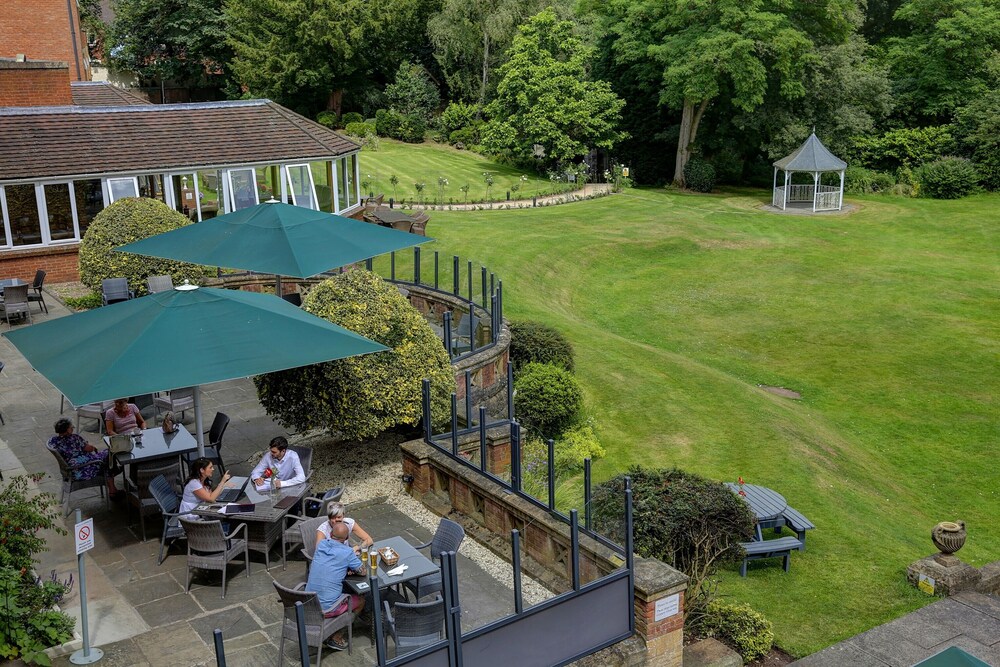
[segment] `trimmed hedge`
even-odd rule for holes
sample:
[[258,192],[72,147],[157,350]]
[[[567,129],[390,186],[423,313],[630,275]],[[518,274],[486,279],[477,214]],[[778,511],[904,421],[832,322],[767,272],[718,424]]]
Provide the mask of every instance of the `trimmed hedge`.
[[718,638],[735,649],[747,664],[767,655],[772,648],[774,636],[772,623],[747,604],[728,604],[715,600],[708,605],[703,616],[698,620],[695,630],[704,636]]
[[922,166],[919,171],[919,178],[921,186],[921,192],[932,198],[941,199],[957,199],[973,193],[978,189],[979,175],[974,165],[967,159],[955,157],[946,157]]
[[516,374],[526,364],[534,362],[554,365],[569,371],[574,371],[574,351],[568,340],[557,330],[540,322],[526,321],[514,321],[509,324],[511,339],[509,351],[510,361]]
[[711,192],[715,184],[716,173],[714,167],[706,161],[696,157],[692,157],[684,167],[684,175],[686,187],[693,191],[706,193]]
[[254,378],[260,401],[268,413],[283,425],[301,431],[319,427],[355,439],[370,438],[398,425],[417,425],[421,419],[422,379],[430,378],[432,390],[432,413],[436,427],[443,428],[450,418],[450,395],[455,389],[454,376],[445,350],[427,322],[394,287],[375,274],[364,270],[352,270],[324,281],[309,291],[303,303],[304,310],[389,347],[386,351],[258,376]]
[[550,364],[529,363],[522,368],[514,382],[515,396],[514,394],[515,416],[542,438],[557,438],[576,421],[583,404],[583,396],[578,382],[571,372]]
[[155,275],[169,275],[175,284],[188,280],[197,284],[206,270],[196,265],[171,260],[155,258],[114,251],[116,247],[185,226],[192,223],[187,217],[157,200],[146,198],[126,198],[115,202],[95,216],[81,242],[79,252],[79,270],[81,282],[95,292],[100,292],[102,279],[124,277],[137,296],[149,293],[145,278]]

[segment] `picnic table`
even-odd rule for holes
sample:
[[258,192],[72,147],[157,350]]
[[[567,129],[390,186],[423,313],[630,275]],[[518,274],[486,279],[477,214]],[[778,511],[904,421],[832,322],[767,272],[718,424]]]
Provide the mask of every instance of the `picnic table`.
[[783,513],[788,506],[786,499],[778,492],[766,487],[750,484],[740,484],[726,482],[726,485],[730,490],[739,495],[746,501],[758,521],[755,528],[757,541],[763,540],[761,529],[780,527],[784,525]]
[[[778,492],[763,486],[748,484],[725,483],[733,493],[740,495],[750,508],[756,519],[754,541],[743,543],[745,555],[740,568],[740,574],[745,577],[748,560],[782,557],[785,572],[790,569],[790,551],[795,550],[803,551],[805,547],[805,531],[815,527],[802,513],[789,506],[785,498]],[[777,534],[786,524],[796,533],[796,537],[780,537],[777,539],[763,540],[762,528],[774,528]]]

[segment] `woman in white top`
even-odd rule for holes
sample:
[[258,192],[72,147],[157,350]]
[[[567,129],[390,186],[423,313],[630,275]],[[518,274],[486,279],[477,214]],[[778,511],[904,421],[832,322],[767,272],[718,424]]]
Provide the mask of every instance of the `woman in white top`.
[[339,523],[343,523],[348,527],[349,535],[354,535],[361,540],[361,544],[355,550],[365,547],[369,547],[373,544],[373,540],[367,532],[363,530],[357,522],[353,519],[345,517],[345,508],[343,504],[339,503],[331,503],[329,507],[328,521],[321,524],[317,530],[316,535],[316,539],[317,543],[325,539],[330,539],[333,526]]
[[199,516],[192,514],[183,514],[192,511],[198,504],[214,502],[225,487],[230,477],[229,472],[224,473],[217,488],[211,490],[211,479],[214,472],[214,464],[210,459],[202,457],[195,460],[191,463],[189,478],[184,488],[183,494],[179,508],[179,513],[182,513],[181,519],[199,520]]

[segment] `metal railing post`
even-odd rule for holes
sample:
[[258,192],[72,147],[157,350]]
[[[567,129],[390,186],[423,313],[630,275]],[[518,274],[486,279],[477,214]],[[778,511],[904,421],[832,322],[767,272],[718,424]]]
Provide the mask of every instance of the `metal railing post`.
[[453,258],[453,294],[458,297],[460,290],[460,266],[459,261],[460,259],[456,254]]
[[224,645],[223,641],[222,630],[217,628],[213,632],[215,652],[216,652],[217,667],[226,667],[227,663],[226,662]]
[[471,371],[466,370],[464,375],[465,385],[465,407],[466,429],[471,429],[473,421],[472,420],[472,398]]
[[296,601],[295,606],[296,622],[297,628],[300,660],[303,667],[309,667],[309,648],[307,640],[307,635],[303,604],[301,601]]
[[[626,565],[629,571],[629,592],[630,600],[634,599],[634,565],[633,542],[633,503],[630,477],[625,476],[625,507],[626,533],[625,537]],[[635,621],[634,614],[629,614],[629,631],[634,633],[635,627]]]
[[414,285],[420,285],[421,277],[421,250],[419,246],[414,246]]
[[439,252],[434,250],[434,288],[437,289],[439,288]]
[[512,541],[512,562],[515,611],[515,614],[520,615],[523,611],[522,583],[521,576],[520,537],[518,530],[514,529],[511,531]]
[[445,621],[446,633],[449,646],[449,664],[454,667],[462,667],[463,663],[462,654],[461,609],[458,586],[456,555],[454,551],[448,551],[441,554],[442,578],[446,616]]
[[488,307],[488,301],[489,295],[487,289],[487,270],[485,266],[481,266],[481,286],[482,306],[484,309]]
[[511,431],[510,435],[511,439],[511,487],[517,492],[521,491],[521,470],[520,441],[521,437],[520,430],[520,425],[515,421],[511,421]]
[[550,510],[555,510],[555,444],[553,439],[547,440],[547,464],[548,506]]
[[386,652],[385,639],[383,629],[382,606],[380,597],[378,576],[374,570],[369,567],[368,572],[370,589],[372,596],[372,603],[373,607],[372,611],[373,617],[374,642],[376,650],[377,663],[380,667],[385,665],[387,659]]
[[472,265],[472,261],[468,259],[467,264],[467,278],[468,296],[468,300],[470,308],[470,315],[474,304],[473,293],[473,284]]
[[585,523],[585,527],[588,531],[592,529],[591,486],[591,458],[587,457],[584,461],[584,501]]
[[480,469],[485,472],[487,469],[486,463],[487,459],[487,427],[486,425],[487,415],[485,406],[479,406],[479,424],[480,446]]
[[452,322],[452,316],[451,311],[447,311],[444,313],[443,328],[443,332],[444,344],[450,361],[453,357],[453,351],[451,342],[452,336],[451,326]]
[[396,278],[395,275],[395,251],[390,252],[390,280],[394,282]]
[[371,272],[372,270],[373,272],[373,258],[370,257],[365,260],[366,265],[366,269]]
[[425,441],[430,445],[433,435],[433,430],[431,410],[430,380],[426,378],[422,380],[422,410],[424,422],[425,436]]
[[513,386],[513,376],[512,365],[508,357],[507,370],[507,397],[508,419],[515,420],[513,394],[514,389]]
[[452,454],[457,457],[458,456],[457,417],[457,398],[456,393],[452,392],[451,395],[451,430]]
[[578,513],[577,509],[571,509],[570,514],[571,548],[572,574],[572,585],[574,591],[579,591],[580,587],[579,544],[579,536]]

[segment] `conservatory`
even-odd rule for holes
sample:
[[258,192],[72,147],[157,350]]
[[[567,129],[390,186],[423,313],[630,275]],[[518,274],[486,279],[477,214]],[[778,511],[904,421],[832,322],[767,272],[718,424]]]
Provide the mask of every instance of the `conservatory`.
[[[796,150],[784,158],[773,163],[774,171],[772,206],[784,210],[788,208],[810,208],[814,212],[818,211],[841,210],[843,203],[844,177],[847,164],[832,154],[820,141],[813,132],[807,140]],[[812,175],[812,183],[792,183],[794,173],[806,173]],[[822,183],[822,176],[827,173],[839,173],[839,185],[826,184]],[[784,173],[783,184],[779,186],[777,177],[780,169]]]

